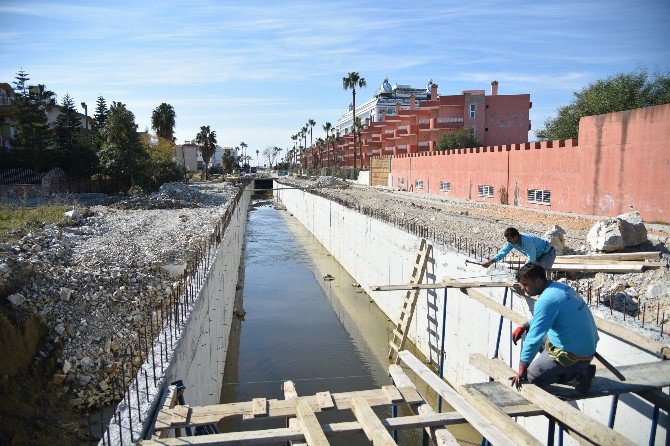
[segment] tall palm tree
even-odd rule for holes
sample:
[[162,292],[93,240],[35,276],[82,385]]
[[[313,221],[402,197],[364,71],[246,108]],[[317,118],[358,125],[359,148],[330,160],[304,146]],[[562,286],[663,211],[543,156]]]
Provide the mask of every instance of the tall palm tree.
[[[302,137],[304,140],[304,145],[303,147],[305,151],[307,148],[307,126],[303,126],[305,127],[302,127],[301,132]],[[305,159],[305,168],[307,168],[307,159]]]
[[[360,76],[358,72],[350,72],[347,76],[342,78],[343,85],[343,89],[347,90],[350,89],[352,90],[352,95],[353,117],[352,124],[355,123],[356,115],[356,87],[362,88],[366,86],[366,82],[364,78]],[[352,125],[353,134],[354,156],[354,171],[356,168],[356,132],[354,126]],[[361,156],[361,163],[362,161],[362,154]]]
[[316,123],[313,119],[309,119],[307,123],[307,125],[311,128],[309,129],[310,137],[310,147],[312,146],[313,142],[312,136],[313,132],[313,128],[316,124]]
[[258,170],[258,160],[259,150],[257,149],[255,150],[256,154],[256,167]]
[[328,164],[330,168],[330,156],[328,152],[328,144],[330,140],[329,137],[329,133],[332,128],[332,124],[330,122],[326,122],[322,127],[326,134],[326,140],[325,138],[326,144],[326,148],[328,156]]
[[216,149],[217,140],[216,139],[216,132],[211,130],[209,125],[207,126],[201,126],[200,131],[196,136],[196,143],[199,145],[201,153],[205,166],[205,180],[209,179],[208,178],[208,165]]
[[151,117],[152,127],[155,131],[158,137],[162,138],[170,142],[174,142],[175,113],[174,108],[169,104],[165,103],[161,103],[153,112]]
[[[361,157],[360,162],[360,168],[363,169],[362,149],[361,132],[363,128],[363,125],[360,117],[356,117],[354,124],[354,135],[357,135],[358,137],[359,152]],[[354,150],[356,150],[356,146],[354,143]]]
[[241,148],[243,153],[241,154],[244,156],[246,156],[246,149],[248,146],[245,142],[241,142],[240,145]]
[[291,160],[292,164],[297,164],[297,144],[298,134],[294,134],[296,135],[292,135],[291,138],[294,144],[293,152],[292,153],[294,157],[294,159],[292,158]]

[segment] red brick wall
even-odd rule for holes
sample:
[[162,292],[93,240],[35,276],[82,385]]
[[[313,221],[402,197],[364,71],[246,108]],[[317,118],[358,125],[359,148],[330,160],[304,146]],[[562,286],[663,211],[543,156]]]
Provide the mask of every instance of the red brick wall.
[[[580,121],[579,140],[555,141],[456,150],[449,153],[440,152],[393,156],[392,162],[393,187],[398,187],[398,178],[404,178],[406,189],[418,179],[425,181],[423,189],[413,191],[459,198],[500,202],[500,189],[504,187],[508,191],[510,204],[517,204],[522,206],[570,212],[612,216],[634,209],[640,211],[645,220],[670,222],[670,117],[670,104],[659,106],[584,118]],[[527,189],[551,190],[551,205],[527,203]],[[494,198],[478,197],[478,185],[492,185],[495,189]],[[440,181],[451,182],[451,191],[447,193],[439,192]]]

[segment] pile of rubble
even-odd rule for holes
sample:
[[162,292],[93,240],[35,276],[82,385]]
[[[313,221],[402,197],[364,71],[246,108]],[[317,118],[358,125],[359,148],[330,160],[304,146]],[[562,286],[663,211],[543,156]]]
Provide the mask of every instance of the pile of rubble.
[[[62,228],[56,225],[48,225],[41,230],[25,234],[17,242],[0,244],[0,274],[5,283],[24,283],[7,298],[17,310],[33,312],[48,329],[47,342],[37,357],[44,357],[58,345],[61,353],[58,359],[59,372],[52,378],[72,407],[83,408],[108,404],[112,399],[112,381],[119,373],[122,358],[127,361],[127,347],[135,343],[133,350],[137,353],[138,335],[148,323],[153,312],[160,309],[161,303],[170,292],[174,280],[163,267],[185,264],[210,233],[237,190],[227,184],[170,184],[145,200],[162,201],[174,199],[192,204],[191,209],[137,210],[121,210],[105,206],[95,206],[90,213],[78,217],[76,226]],[[25,271],[31,271],[26,281]],[[137,354],[133,362],[140,363]]]
[[[218,184],[214,183],[202,184],[202,190],[195,190],[186,183],[166,183],[160,187],[159,191],[148,196],[144,197],[134,197],[117,202],[111,205],[113,208],[125,210],[152,209],[173,209],[196,208],[205,206],[224,205],[227,196],[226,191],[238,189],[234,185],[227,183]],[[218,191],[222,188],[223,194]]]

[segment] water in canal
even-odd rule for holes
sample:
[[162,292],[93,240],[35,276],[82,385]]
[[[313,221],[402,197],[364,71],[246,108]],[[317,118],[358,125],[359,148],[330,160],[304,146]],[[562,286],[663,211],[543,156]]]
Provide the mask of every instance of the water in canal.
[[[388,341],[393,325],[367,295],[352,285],[355,281],[300,223],[286,211],[276,210],[271,202],[255,203],[250,210],[245,240],[243,293],[237,307],[243,307],[246,312],[245,318],[234,323],[223,380],[221,403],[249,401],[254,398],[283,399],[282,382],[292,379],[299,395],[310,395],[327,390],[332,393],[379,388],[393,383],[388,376]],[[283,418],[227,421],[221,424],[222,431],[260,429],[285,427]],[[318,414],[320,422],[354,421],[351,411],[331,411]],[[370,444],[361,433],[331,440],[332,444],[349,445]],[[412,445],[421,443],[421,434],[415,431],[401,432],[399,444]],[[463,440],[471,440],[468,427],[453,432]],[[374,410],[379,416],[390,417],[390,409],[380,408]],[[421,393],[430,400],[435,396],[420,388]],[[323,281],[325,274],[333,275],[334,281]]]

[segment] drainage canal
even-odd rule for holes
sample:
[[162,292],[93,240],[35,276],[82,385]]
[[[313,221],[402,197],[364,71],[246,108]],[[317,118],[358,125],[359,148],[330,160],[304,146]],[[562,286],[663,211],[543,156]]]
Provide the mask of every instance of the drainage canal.
[[[284,211],[276,210],[271,202],[260,202],[251,207],[245,240],[243,289],[236,309],[247,312],[244,317],[234,321],[223,380],[221,403],[249,401],[258,397],[283,399],[282,382],[292,379],[299,395],[310,395],[327,390],[332,393],[376,388],[393,383],[388,376],[388,338],[393,325],[367,295],[352,285],[353,279],[297,220]],[[253,419],[241,421],[226,421],[220,425],[222,432],[283,427],[283,420]],[[318,415],[321,422],[354,421],[353,413],[324,412]],[[421,444],[421,433],[407,431],[401,433],[399,444],[410,445]],[[362,435],[333,439],[332,444],[353,445],[370,443]],[[473,439],[466,428],[455,435],[467,441]],[[378,409],[377,413],[386,417],[391,415],[389,409]],[[422,394],[430,400],[436,397],[420,387]],[[333,277],[332,282],[322,279],[327,273]]]

